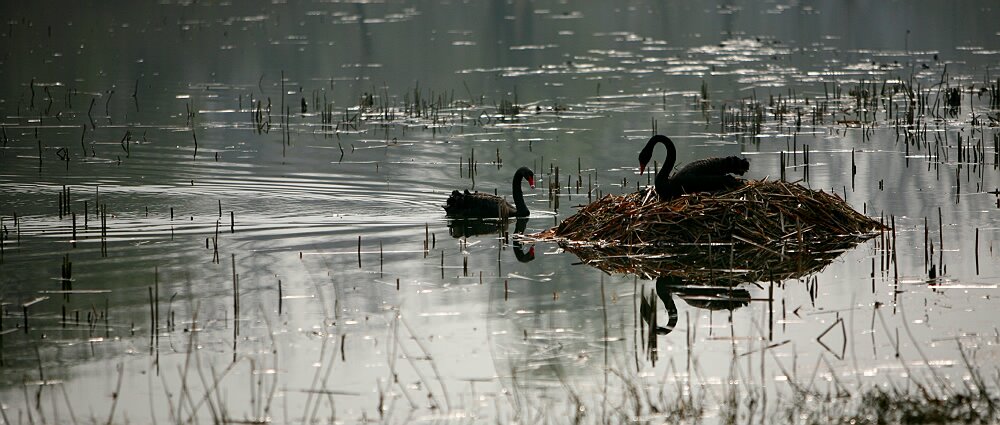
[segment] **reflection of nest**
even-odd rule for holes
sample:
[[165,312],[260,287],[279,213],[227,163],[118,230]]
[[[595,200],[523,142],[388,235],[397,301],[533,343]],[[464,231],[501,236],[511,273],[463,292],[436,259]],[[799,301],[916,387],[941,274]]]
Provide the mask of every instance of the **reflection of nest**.
[[819,271],[848,249],[862,240],[857,238],[831,240],[824,243],[816,241],[802,245],[790,244],[772,249],[739,242],[732,243],[694,244],[668,246],[620,247],[601,246],[562,240],[559,246],[578,256],[585,263],[609,273],[633,274],[646,279],[667,276],[682,278],[686,281],[715,286],[728,286],[746,282],[794,279]]
[[775,246],[788,241],[828,240],[834,238],[854,237],[864,241],[872,232],[885,228],[881,224],[857,212],[840,198],[821,191],[811,190],[797,184],[780,181],[747,181],[745,185],[733,191],[715,195],[687,195],[665,202],[658,202],[647,190],[624,195],[609,195],[588,205],[553,229],[540,235],[607,245],[630,245],[696,243],[727,241],[740,241],[759,246]]

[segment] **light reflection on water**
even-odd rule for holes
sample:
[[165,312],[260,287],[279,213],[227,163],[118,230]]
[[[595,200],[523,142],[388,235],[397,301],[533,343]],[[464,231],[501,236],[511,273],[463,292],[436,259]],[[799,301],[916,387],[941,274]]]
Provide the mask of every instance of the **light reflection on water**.
[[[906,150],[883,110],[866,115],[847,91],[864,81],[916,82],[927,91],[946,73],[952,84],[982,86],[986,68],[997,65],[986,23],[996,19],[977,5],[869,5],[858,11],[834,2],[761,10],[754,4],[633,5],[609,12],[599,4],[291,4],[282,6],[134,5],[123,11],[66,9],[77,17],[71,27],[39,10],[10,10],[0,95],[5,142],[0,153],[0,212],[5,230],[0,280],[3,314],[2,398],[9,413],[28,405],[14,401],[25,381],[61,379],[73,406],[109,406],[119,362],[127,367],[120,416],[169,418],[163,395],[204,379],[181,372],[192,336],[197,336],[200,372],[221,380],[233,418],[268,416],[300,422],[319,403],[320,417],[375,418],[381,401],[389,423],[462,414],[501,417],[572,414],[577,402],[600,408],[606,386],[630,383],[653,392],[720,394],[723,381],[776,390],[782,380],[809,382],[813,376],[874,384],[909,373],[942,373],[955,382],[962,378],[955,340],[976,348],[980,366],[996,364],[990,310],[999,272],[994,252],[1000,221],[994,189],[999,186],[992,127],[972,127],[968,110],[928,123],[929,142]],[[486,233],[457,239],[440,206],[453,188],[510,194],[510,173],[519,165],[531,165],[540,181],[525,197],[533,213],[523,232],[544,231],[599,194],[628,192],[648,180],[635,174],[637,149],[653,125],[679,142],[679,164],[710,155],[745,154],[752,162],[749,178],[779,177],[781,152],[796,152],[786,178],[840,194],[859,210],[896,221],[896,258],[878,238],[846,252],[820,271],[776,286],[747,282],[737,288],[749,294],[749,306],[713,310],[683,287],[671,289],[678,317],[673,332],[657,337],[656,362],[650,355],[638,304],[656,282],[597,270],[552,243],[537,243],[530,262],[514,236],[515,226],[485,225]],[[769,118],[761,134],[727,133],[719,121],[724,109],[750,99],[787,101],[792,109],[780,124]],[[984,140],[983,161],[957,158],[958,137]],[[68,186],[78,228],[74,247],[71,217],[58,217],[58,193]],[[987,96],[964,93],[962,102],[988,123]],[[158,341],[150,338],[150,291],[159,295]],[[951,16],[953,31],[911,31],[943,16]],[[108,208],[107,256],[102,256],[98,204]],[[72,294],[61,294],[63,254],[72,262]],[[43,413],[68,415],[55,386],[40,387],[61,406]],[[808,120],[821,101],[830,109],[820,124]],[[265,414],[263,397],[273,386],[279,398]],[[515,118],[501,110],[505,100],[522,106]],[[21,304],[48,297],[30,306],[27,334]],[[876,128],[858,129],[855,121],[878,118]],[[253,120],[259,100],[268,128]],[[662,302],[654,299],[661,327],[667,318]],[[334,391],[323,402],[313,395],[318,389]],[[237,331],[234,280],[240,293]],[[280,105],[290,111],[285,134]],[[709,102],[698,102],[704,81]],[[367,114],[358,106],[371,93]],[[474,182],[467,165],[476,156]],[[807,144],[810,166],[800,163]],[[941,278],[928,278],[931,262]],[[794,125],[796,109],[806,122]],[[563,188],[550,197],[550,183]]]

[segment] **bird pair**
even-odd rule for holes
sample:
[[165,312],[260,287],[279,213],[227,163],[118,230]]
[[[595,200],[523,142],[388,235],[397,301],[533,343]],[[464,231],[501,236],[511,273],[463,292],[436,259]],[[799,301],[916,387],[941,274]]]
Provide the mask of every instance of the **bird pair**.
[[[749,168],[749,160],[735,156],[706,158],[689,163],[672,176],[670,174],[676,162],[676,148],[671,139],[662,135],[656,135],[649,139],[639,155],[640,173],[643,173],[652,156],[656,144],[661,143],[667,148],[667,155],[664,165],[655,176],[654,188],[660,200],[670,200],[687,193],[707,192],[711,193],[728,191],[740,187],[743,181],[732,176],[732,174],[743,175]],[[514,206],[502,198],[491,194],[454,190],[443,207],[449,217],[522,217],[530,215],[524,200],[520,181],[527,179],[530,186],[534,189],[534,174],[528,167],[521,167],[515,172],[512,184]]]

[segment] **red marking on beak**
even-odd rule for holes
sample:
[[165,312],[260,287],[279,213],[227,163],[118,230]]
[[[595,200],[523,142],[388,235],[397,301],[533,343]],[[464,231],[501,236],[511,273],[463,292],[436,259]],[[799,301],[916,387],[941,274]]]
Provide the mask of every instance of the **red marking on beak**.
[[645,164],[640,164],[640,175],[644,174]]
[[535,188],[534,178],[532,177],[527,177],[528,181],[531,188]]

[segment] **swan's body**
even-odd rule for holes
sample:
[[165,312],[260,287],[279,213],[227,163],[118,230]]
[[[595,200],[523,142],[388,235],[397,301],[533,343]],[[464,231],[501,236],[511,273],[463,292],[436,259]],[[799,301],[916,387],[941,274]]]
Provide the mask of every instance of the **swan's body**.
[[486,193],[463,191],[465,192],[453,191],[444,206],[447,215],[453,217],[478,217],[482,218],[501,217],[525,217],[530,213],[524,201],[521,187],[521,180],[526,179],[531,187],[534,188],[534,178],[532,170],[526,167],[521,167],[514,174],[512,185],[512,190],[514,201],[513,205],[498,196]]
[[708,158],[695,161],[688,164],[672,176],[669,175],[676,162],[676,149],[673,143],[668,137],[661,135],[654,135],[647,143],[640,153],[640,173],[644,172],[646,166],[651,158],[656,144],[661,143],[667,147],[667,156],[664,164],[655,177],[655,190],[660,200],[669,200],[686,193],[711,192],[719,192],[738,188],[743,184],[742,180],[735,178],[731,174],[743,175],[749,168],[749,161],[744,158],[733,156]]

